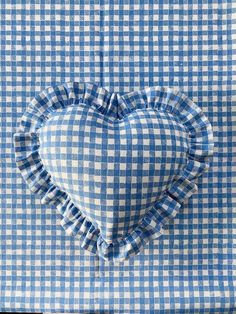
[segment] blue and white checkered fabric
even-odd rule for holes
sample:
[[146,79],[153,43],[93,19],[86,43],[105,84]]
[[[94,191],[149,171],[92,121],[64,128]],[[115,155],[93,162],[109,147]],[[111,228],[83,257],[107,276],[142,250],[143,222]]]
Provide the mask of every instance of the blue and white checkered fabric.
[[45,90],[31,102],[22,119],[19,132],[15,134],[16,162],[31,190],[41,195],[43,203],[55,204],[63,216],[61,224],[70,234],[79,235],[82,239],[82,247],[98,254],[105,259],[122,261],[134,254],[140,252],[140,248],[150,240],[160,236],[163,224],[176,215],[183,201],[190,197],[196,190],[195,180],[208,168],[208,160],[213,152],[213,135],[210,123],[199,108],[181,93],[161,88],[149,88],[122,96],[107,91],[93,84],[70,83]]
[[[235,167],[233,151],[236,145],[234,136],[235,96],[235,67],[233,43],[234,28],[233,1],[149,1],[144,4],[136,1],[64,1],[56,0],[52,3],[38,0],[30,3],[10,0],[0,2],[1,16],[1,80],[0,97],[1,101],[0,172],[1,195],[0,204],[0,311],[19,312],[117,313],[138,313],[235,313],[236,302],[235,201]],[[108,262],[83,249],[79,240],[65,234],[59,223],[61,216],[48,204],[42,205],[38,196],[34,196],[23,179],[16,165],[12,135],[16,132],[23,115],[32,99],[47,87],[78,80],[82,82],[96,82],[111,93],[116,92],[123,96],[131,91],[143,90],[147,86],[167,86],[181,90],[199,106],[212,124],[215,144],[214,155],[209,170],[197,179],[198,191],[187,200],[172,223],[164,226],[165,234],[146,245],[140,253],[121,263]]]

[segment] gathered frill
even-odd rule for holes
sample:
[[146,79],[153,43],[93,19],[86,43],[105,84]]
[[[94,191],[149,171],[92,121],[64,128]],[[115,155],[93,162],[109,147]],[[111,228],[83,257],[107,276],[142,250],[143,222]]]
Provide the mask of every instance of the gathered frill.
[[[160,236],[163,232],[163,226],[177,214],[184,201],[197,191],[196,179],[209,168],[209,158],[213,153],[213,134],[211,125],[200,108],[182,93],[174,90],[157,87],[153,87],[129,93],[122,96],[116,93],[109,92],[95,84],[71,82],[60,86],[48,88],[33,99],[22,118],[19,129],[14,135],[15,152],[17,165],[21,172],[23,177],[33,192],[40,195],[42,203],[56,206],[62,217],[61,224],[68,234],[79,237],[83,248],[97,254],[106,260],[122,261],[139,252],[143,246],[151,240]],[[134,230],[121,239],[108,244],[103,238],[100,231],[82,212],[79,208],[75,206],[66,192],[61,190],[52,183],[51,176],[45,168],[39,154],[40,143],[37,131],[46,124],[55,111],[80,104],[84,103],[94,107],[103,114],[118,119],[122,118],[138,108],[152,108],[157,111],[161,110],[172,114],[184,127],[188,135],[188,151],[187,162],[179,175],[174,177],[171,183],[158,200],[144,215]]]

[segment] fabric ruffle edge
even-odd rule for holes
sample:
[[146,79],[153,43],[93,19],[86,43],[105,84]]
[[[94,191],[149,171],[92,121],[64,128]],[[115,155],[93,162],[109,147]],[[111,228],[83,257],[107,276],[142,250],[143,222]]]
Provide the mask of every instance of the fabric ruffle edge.
[[[33,99],[22,118],[18,132],[14,136],[16,163],[32,192],[40,194],[42,203],[56,206],[62,216],[61,225],[68,234],[79,237],[83,248],[97,254],[106,260],[122,261],[127,259],[134,254],[138,254],[143,246],[151,240],[159,237],[163,232],[163,226],[177,214],[184,201],[197,191],[196,180],[209,166],[209,158],[213,153],[213,134],[211,125],[200,108],[182,93],[178,91],[158,87],[148,88],[121,96],[115,93],[111,93],[95,84],[71,82],[60,86],[48,88]],[[179,176],[175,177],[171,185],[162,195],[156,203],[144,216],[137,227],[127,236],[112,243],[107,243],[102,237],[99,230],[94,226],[72,202],[66,192],[62,191],[51,182],[51,177],[44,167],[39,155],[39,141],[37,132],[55,111],[82,102],[91,105],[104,114],[108,113],[112,116],[119,119],[139,108],[146,108],[151,107],[156,110],[164,110],[177,117],[188,133],[189,137],[188,161]]]

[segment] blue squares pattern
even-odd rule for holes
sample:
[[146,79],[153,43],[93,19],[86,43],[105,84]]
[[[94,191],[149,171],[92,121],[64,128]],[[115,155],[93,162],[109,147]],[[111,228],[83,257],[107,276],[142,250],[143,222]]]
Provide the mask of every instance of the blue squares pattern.
[[[235,88],[235,63],[233,59],[234,11],[232,1],[177,1],[150,1],[144,4],[133,1],[127,3],[120,1],[104,1],[78,2],[67,3],[58,1],[50,3],[41,0],[30,4],[17,1],[1,1],[1,113],[1,153],[0,259],[1,311],[41,312],[112,313],[235,313],[235,258],[235,185],[232,181],[236,174],[233,153],[235,145],[233,124]],[[165,227],[165,235],[148,244],[142,253],[119,264],[105,261],[80,248],[78,240],[67,236],[59,225],[55,211],[48,205],[42,205],[38,197],[32,194],[16,167],[12,137],[31,99],[48,86],[58,85],[62,82],[80,80],[100,83],[106,90],[124,93],[150,86],[168,86],[180,89],[201,107],[213,126],[215,144],[214,157],[209,171],[198,179],[198,192],[191,197],[172,223]]]

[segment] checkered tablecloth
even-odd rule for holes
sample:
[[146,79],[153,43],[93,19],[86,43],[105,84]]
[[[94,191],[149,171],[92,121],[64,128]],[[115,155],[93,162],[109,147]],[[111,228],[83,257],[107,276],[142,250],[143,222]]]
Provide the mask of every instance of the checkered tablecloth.
[[[33,5],[28,1],[1,1],[1,92],[0,180],[1,188],[0,221],[0,311],[18,311],[100,313],[236,313],[236,221],[235,186],[232,179],[236,177],[233,150],[236,145],[233,130],[236,90],[233,76],[236,64],[233,60],[233,5],[231,1],[157,1],[141,4],[137,1],[94,1],[73,2],[48,1],[35,1]],[[12,136],[30,100],[43,89],[51,85],[57,85],[67,81],[79,81],[96,82],[110,91],[124,93],[149,86],[167,86],[179,88],[199,105],[213,125],[215,144],[215,150],[210,171],[198,179],[199,191],[187,201],[179,214],[165,229],[165,235],[149,244],[141,254],[119,264],[104,261],[80,248],[78,241],[66,235],[59,223],[60,218],[53,208],[41,205],[38,197],[33,195],[23,180],[15,164]]]

